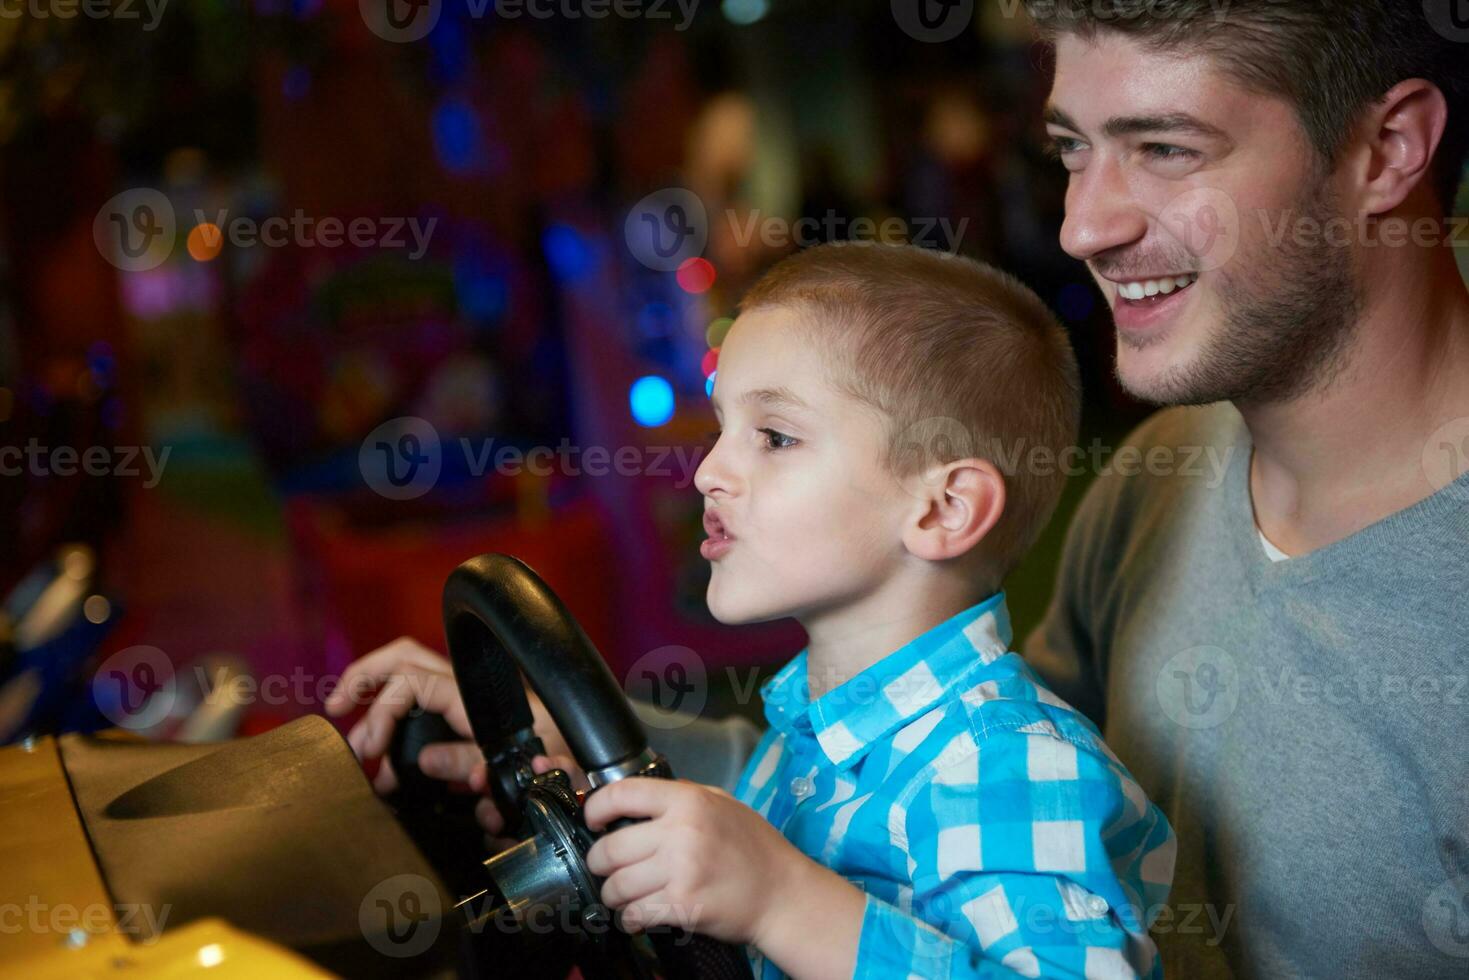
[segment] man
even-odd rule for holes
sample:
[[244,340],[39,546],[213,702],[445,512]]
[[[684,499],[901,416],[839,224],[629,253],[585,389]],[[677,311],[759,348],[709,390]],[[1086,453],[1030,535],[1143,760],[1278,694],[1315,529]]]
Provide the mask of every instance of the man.
[[[1131,436],[1135,467],[1103,475],[1091,488],[1070,531],[1052,606],[1025,651],[1063,696],[1104,724],[1106,738],[1171,820],[1180,841],[1173,897],[1156,930],[1169,977],[1461,977],[1469,975],[1469,752],[1469,298],[1448,242],[1469,237],[1451,215],[1469,131],[1469,30],[1456,24],[1450,4],[1413,0],[1029,0],[1056,56],[1047,127],[1070,177],[1062,239],[1067,252],[1086,263],[1115,311],[1118,379],[1136,397],[1169,407]],[[1222,484],[1198,461],[1211,452],[1228,462]]]

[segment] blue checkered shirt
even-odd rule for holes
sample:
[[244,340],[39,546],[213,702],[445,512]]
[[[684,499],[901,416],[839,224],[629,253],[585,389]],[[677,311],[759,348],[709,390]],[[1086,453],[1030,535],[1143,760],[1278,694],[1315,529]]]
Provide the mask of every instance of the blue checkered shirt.
[[[762,688],[769,725],[734,793],[772,823],[802,852],[860,887],[867,895],[854,974],[858,977],[1161,977],[1155,946],[1147,931],[1170,890],[1176,843],[1166,819],[1107,748],[1094,725],[1054,695],[1010,647],[1011,629],[1002,592],[948,619],[812,702],[804,650]],[[781,970],[752,950],[757,978],[781,978]]]

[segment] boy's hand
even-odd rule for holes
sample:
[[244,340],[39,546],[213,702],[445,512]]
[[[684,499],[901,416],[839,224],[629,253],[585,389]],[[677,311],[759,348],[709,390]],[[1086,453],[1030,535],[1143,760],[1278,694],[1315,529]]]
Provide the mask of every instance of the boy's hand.
[[[473,792],[485,794],[488,784],[486,764],[475,741],[449,660],[414,640],[404,636],[351,663],[323,704],[327,716],[342,716],[372,697],[367,710],[349,732],[346,739],[360,761],[384,756],[396,725],[415,705],[443,715],[451,727],[466,740],[426,746],[419,755],[418,765],[426,775],[448,781],[465,783]],[[536,731],[549,753],[532,761],[536,772],[562,767],[579,783],[583,777],[571,758],[570,751],[539,699],[527,691]],[[476,807],[477,820],[491,836],[502,832],[505,822],[488,795]],[[375,791],[386,794],[397,788],[397,778],[385,757],[373,782]]]
[[638,777],[625,779],[591,793],[585,805],[586,823],[595,831],[622,817],[651,819],[615,831],[599,839],[587,854],[587,865],[594,874],[606,878],[601,895],[604,904],[622,911],[622,923],[633,931],[656,925],[673,925],[730,942],[759,944],[771,918],[786,914],[776,899],[796,893],[789,885],[808,870],[821,870],[757,813],[719,789],[685,781]]

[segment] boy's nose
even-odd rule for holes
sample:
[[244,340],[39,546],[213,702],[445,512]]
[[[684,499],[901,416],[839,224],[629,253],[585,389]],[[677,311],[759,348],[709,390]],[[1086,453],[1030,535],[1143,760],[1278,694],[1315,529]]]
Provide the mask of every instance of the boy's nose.
[[717,492],[730,493],[733,483],[733,478],[726,465],[726,454],[720,452],[718,441],[706,453],[694,475],[694,486],[705,497],[713,496]]

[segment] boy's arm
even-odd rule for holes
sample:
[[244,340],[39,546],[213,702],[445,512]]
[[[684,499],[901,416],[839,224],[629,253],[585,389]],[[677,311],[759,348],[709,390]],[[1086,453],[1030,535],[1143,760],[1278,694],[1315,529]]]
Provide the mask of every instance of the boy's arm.
[[603,836],[587,855],[592,872],[606,879],[601,896],[633,928],[669,923],[731,942],[753,944],[793,978],[921,976],[1014,977],[1148,976],[1155,956],[1146,931],[1150,913],[1166,899],[1175,843],[1166,821],[1120,768],[1102,755],[1049,735],[1004,731],[985,738],[983,777],[976,752],[945,764],[891,816],[887,836],[898,853],[887,856],[912,868],[909,911],[862,892],[804,855],[756,812],[719,791],[683,781],[625,779],[590,795],[585,818],[594,830],[625,816],[644,821]]
[[865,896],[858,888],[828,869],[801,854],[801,862],[792,869],[791,883],[781,893],[772,895],[761,929],[753,938],[753,944],[785,973],[796,980],[842,980],[852,977],[859,949],[866,902]]
[[755,937],[754,945],[793,980],[839,980],[854,977],[933,976],[979,978],[996,980],[1043,976],[1038,972],[1019,972],[1011,966],[1025,966],[1026,961],[1018,959],[1011,965],[984,958],[965,944],[886,903],[875,900],[827,868],[806,859],[797,881],[787,888],[770,910],[764,932]]

